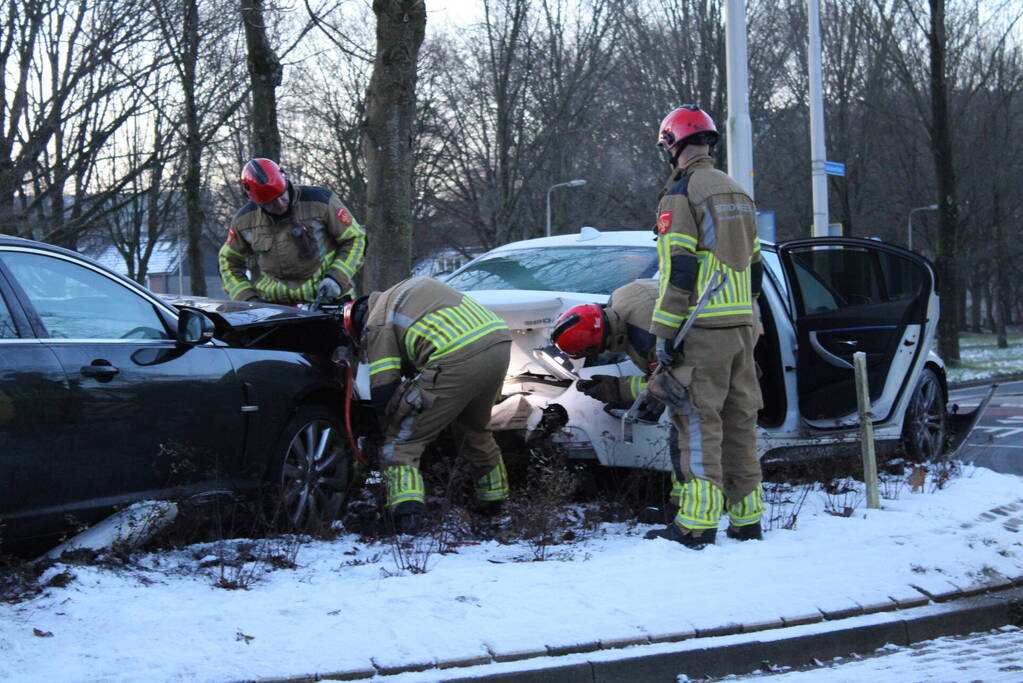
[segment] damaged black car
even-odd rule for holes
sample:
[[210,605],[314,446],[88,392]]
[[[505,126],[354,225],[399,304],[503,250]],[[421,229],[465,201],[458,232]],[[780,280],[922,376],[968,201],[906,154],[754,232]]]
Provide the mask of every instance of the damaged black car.
[[277,305],[181,299],[172,303],[74,251],[18,238],[0,235],[0,543],[57,534],[74,525],[86,525],[138,500],[180,499],[272,489],[277,511],[293,528],[304,529],[313,521],[333,518],[343,505],[352,481],[355,443],[346,428],[346,367],[332,356],[342,337],[332,314]]

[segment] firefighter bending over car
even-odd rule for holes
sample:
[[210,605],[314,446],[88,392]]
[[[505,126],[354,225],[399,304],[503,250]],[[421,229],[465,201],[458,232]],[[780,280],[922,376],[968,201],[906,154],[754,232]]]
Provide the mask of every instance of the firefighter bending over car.
[[[673,463],[682,486],[679,510],[667,528],[648,532],[647,538],[666,538],[696,549],[714,542],[720,518],[726,509],[729,516],[728,536],[742,540],[762,539],[761,518],[764,511],[761,468],[756,453],[756,417],[762,401],[753,354],[759,328],[753,303],[760,291],[762,268],[754,202],[744,190],[726,174],[714,168],[710,152],[719,138],[712,118],[696,106],[686,105],[670,113],[660,125],[658,145],[667,152],[672,171],[659,200],[656,226],[659,269],[659,291],[649,329],[657,338],[655,352],[659,363],[670,368],[670,377],[686,388],[684,398],[669,406],[673,427],[669,441]],[[726,282],[699,313],[679,349],[672,348],[674,337],[714,271],[720,272]]]
[[[254,300],[282,304],[333,302],[352,296],[352,280],[362,264],[365,248],[365,232],[336,195],[326,187],[293,185],[276,162],[264,158],[248,160],[242,169],[241,184],[250,201],[237,211],[231,223],[227,238],[218,255],[219,269],[225,290],[232,299],[245,301]],[[258,265],[259,275],[253,282],[247,274],[248,260],[253,257]]]
[[510,358],[511,336],[505,323],[493,313],[451,287],[430,277],[416,277],[346,303],[342,309],[344,329],[363,355],[370,374],[371,400],[385,432],[380,466],[387,490],[387,510],[397,532],[413,534],[421,532],[425,510],[424,482],[419,467],[423,449],[450,424],[457,449],[472,466],[478,510],[488,515],[499,512],[510,490],[500,450],[489,428],[491,409],[502,388]]
[[607,375],[595,375],[591,378],[578,380],[577,389],[591,398],[620,407],[626,407],[634,401],[643,389],[650,371],[656,363],[655,346],[656,339],[648,330],[658,292],[656,280],[641,279],[620,287],[612,293],[606,306],[594,303],[578,305],[568,309],[556,320],[551,333],[551,341],[557,348],[572,358],[593,357],[605,351],[626,352],[633,361],[645,374],[619,377]]
[[[656,337],[648,331],[654,307],[658,297],[658,281],[650,279],[640,279],[618,288],[611,294],[607,305],[581,304],[568,309],[556,320],[551,333],[551,342],[560,350],[572,358],[593,357],[605,351],[625,352],[644,374],[622,376],[598,375],[576,381],[577,389],[588,396],[613,407],[628,409],[645,389],[651,372],[658,365],[655,351]],[[677,507],[681,491],[681,484],[673,471],[669,499],[671,507]],[[644,406],[640,416],[655,421],[659,416],[659,410],[650,404],[654,402],[651,398]]]

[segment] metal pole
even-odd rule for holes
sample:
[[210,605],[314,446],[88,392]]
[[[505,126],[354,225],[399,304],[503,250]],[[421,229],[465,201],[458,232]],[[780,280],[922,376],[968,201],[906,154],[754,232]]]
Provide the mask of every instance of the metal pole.
[[744,189],[750,197],[754,198],[754,170],[753,166],[751,121],[749,113],[747,40],[746,29],[745,0],[728,0],[726,7],[726,70],[728,101],[727,131],[728,135],[727,160],[729,173]]
[[865,352],[860,351],[853,353],[855,380],[860,421],[861,425],[861,451],[863,462],[864,481],[866,486],[867,507],[871,509],[880,509],[874,436],[872,422]]
[[551,191],[559,185],[554,185],[549,188],[546,195],[546,230],[545,234],[547,238],[551,236]]
[[826,237],[829,233],[829,218],[827,177],[825,172],[826,150],[823,106],[820,27],[819,20],[819,0],[807,0],[809,32],[808,67],[809,73],[811,140],[811,172],[813,208],[813,237]]
[[547,191],[546,212],[546,236],[551,237],[551,204],[550,199],[552,190],[559,187],[576,187],[584,185],[588,182],[584,179],[575,179],[573,180],[552,185]]

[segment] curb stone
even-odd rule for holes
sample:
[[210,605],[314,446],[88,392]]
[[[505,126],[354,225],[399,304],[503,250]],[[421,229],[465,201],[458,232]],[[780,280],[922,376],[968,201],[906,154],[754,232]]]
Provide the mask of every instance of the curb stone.
[[984,595],[965,597],[961,588],[954,592],[957,599],[939,602],[923,593],[918,599],[894,601],[876,612],[843,617],[830,619],[820,612],[745,625],[731,623],[718,628],[685,632],[580,643],[568,646],[510,652],[425,663],[371,668],[295,676],[251,679],[245,683],[303,683],[315,681],[353,681],[413,672],[437,671],[436,681],[475,681],[489,683],[599,683],[646,681],[676,681],[679,673],[698,678],[746,674],[769,665],[798,667],[817,660],[868,653],[889,644],[903,646],[940,637],[992,630],[1011,623],[1023,613],[1023,588],[1004,589],[1005,581],[995,581],[968,587],[968,592],[987,591]]

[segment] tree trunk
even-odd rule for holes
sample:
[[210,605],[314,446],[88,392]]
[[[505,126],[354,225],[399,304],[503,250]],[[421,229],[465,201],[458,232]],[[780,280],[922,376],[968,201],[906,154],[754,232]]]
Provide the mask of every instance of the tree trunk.
[[195,296],[206,296],[207,292],[201,254],[201,238],[204,219],[202,203],[201,172],[201,159],[203,144],[201,138],[199,116],[196,100],[196,70],[198,59],[199,38],[198,27],[198,8],[196,0],[184,0],[183,41],[184,52],[182,56],[183,74],[182,85],[185,104],[186,134],[186,164],[184,180],[184,192],[186,212],[187,255],[190,272],[190,293]]
[[[1006,330],[1007,320],[1011,310],[1008,298],[1008,288],[1006,258],[995,257],[992,292],[992,310],[994,321],[994,331],[998,348],[1008,348],[1007,334]],[[1001,202],[1001,195],[996,185],[993,194],[992,240],[996,255],[1007,254],[1007,245],[1003,244],[1003,220]]]
[[277,118],[276,88],[281,84],[283,70],[275,52],[268,39],[263,10],[263,0],[241,0],[241,14],[245,32],[248,55],[247,62],[251,85],[251,115],[252,119],[251,144],[251,155],[280,161],[281,141]]
[[373,70],[366,94],[366,117],[363,123],[362,139],[367,169],[367,218],[368,246],[365,269],[365,291],[385,288],[409,276],[412,250],[412,208],[411,132],[415,114],[418,53],[425,34],[426,18],[425,0],[374,0],[373,7],[377,22],[376,30],[377,46]]
[[957,233],[958,213],[955,170],[953,164],[951,133],[949,123],[947,81],[945,60],[947,43],[945,28],[945,0],[929,0],[931,10],[929,39],[930,57],[931,105],[932,112],[931,129],[932,150],[938,188],[939,225],[935,264],[941,289],[942,310],[938,330],[939,353],[947,365],[957,368],[960,364],[959,333],[959,307],[960,291],[957,262]]

